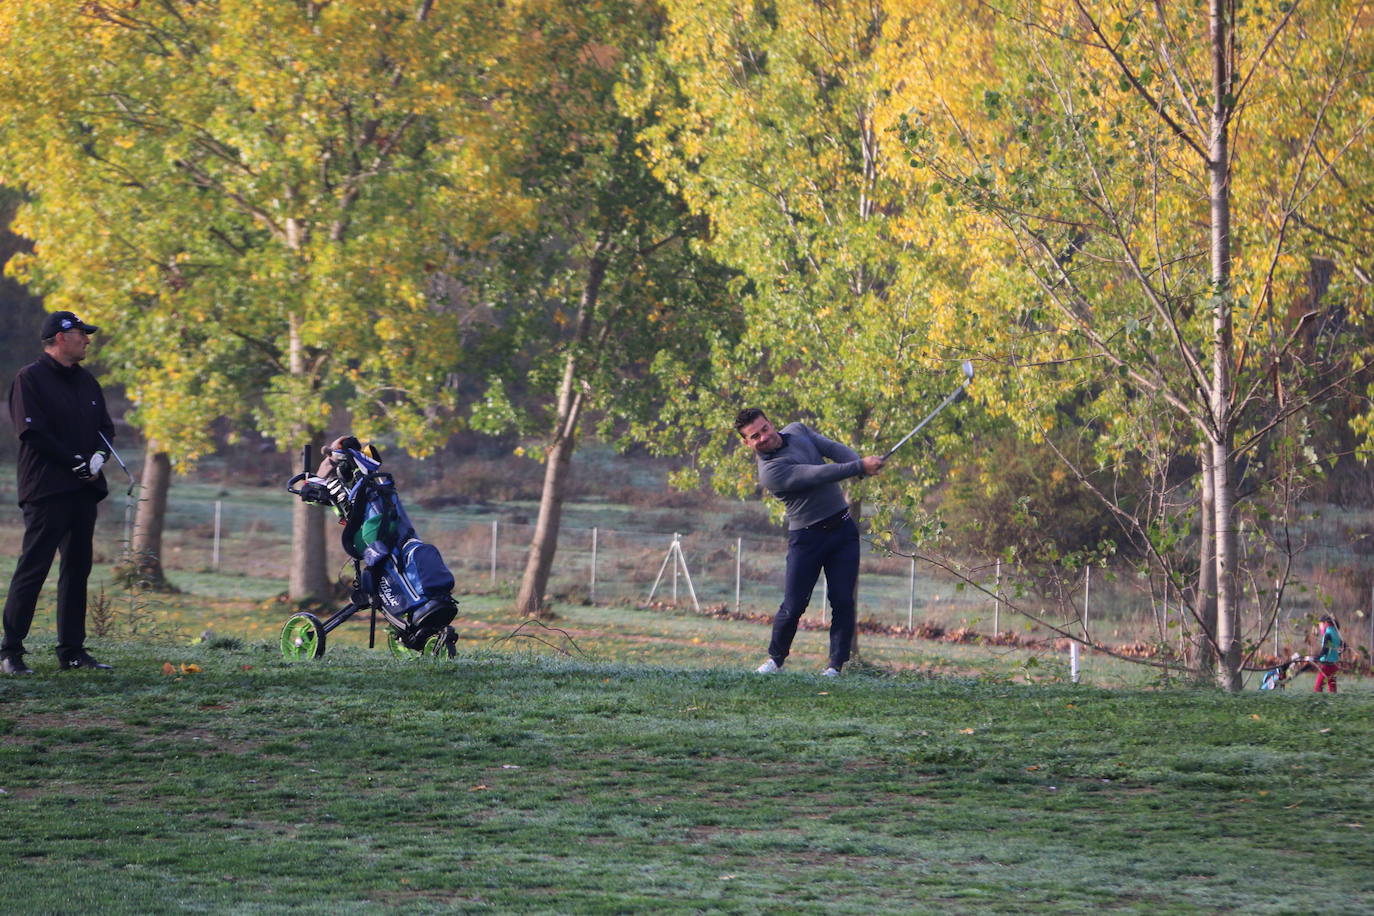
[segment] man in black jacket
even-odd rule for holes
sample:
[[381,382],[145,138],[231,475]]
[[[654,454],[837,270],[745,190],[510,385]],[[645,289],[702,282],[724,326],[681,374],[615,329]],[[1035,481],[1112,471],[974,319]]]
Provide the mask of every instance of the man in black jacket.
[[89,335],[97,331],[66,310],[48,314],[40,331],[45,353],[17,373],[9,392],[9,409],[20,439],[17,485],[26,531],[3,611],[3,638],[0,642],[0,669],[6,674],[33,674],[25,663],[23,642],[30,629],[40,593],[56,552],[61,551],[56,610],[57,654],[60,668],[111,668],[95,660],[85,649],[87,582],[93,559],[93,539],[98,503],[109,492],[100,466],[108,459],[113,427],[99,383],[80,365],[89,344]]

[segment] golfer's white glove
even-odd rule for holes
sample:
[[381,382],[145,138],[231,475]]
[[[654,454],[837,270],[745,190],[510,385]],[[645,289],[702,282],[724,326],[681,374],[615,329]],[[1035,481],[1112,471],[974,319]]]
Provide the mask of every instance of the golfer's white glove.
[[99,474],[102,467],[106,460],[106,457],[103,452],[96,452],[91,458],[88,464],[91,476],[93,477]]

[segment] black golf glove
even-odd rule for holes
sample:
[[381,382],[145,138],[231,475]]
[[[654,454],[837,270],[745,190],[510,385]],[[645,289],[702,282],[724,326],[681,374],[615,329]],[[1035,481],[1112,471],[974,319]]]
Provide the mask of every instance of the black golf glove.
[[72,455],[75,463],[72,467],[72,471],[80,480],[89,480],[93,479],[94,475],[91,470],[88,460],[79,454]]

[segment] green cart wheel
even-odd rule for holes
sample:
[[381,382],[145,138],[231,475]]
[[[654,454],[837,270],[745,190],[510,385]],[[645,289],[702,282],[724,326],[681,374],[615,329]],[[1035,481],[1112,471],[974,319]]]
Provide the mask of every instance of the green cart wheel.
[[303,612],[291,616],[282,627],[280,645],[284,659],[297,660],[320,657],[324,654],[326,646],[326,632],[321,621],[313,614]]
[[388,630],[387,635],[387,640],[388,648],[392,656],[399,659],[414,659],[420,657],[422,653],[416,650],[410,648],[403,643],[394,630]]
[[455,629],[451,626],[447,626],[438,634],[427,641],[425,647],[425,654],[433,657],[450,659],[455,658],[457,653],[456,646],[457,634]]
[[446,658],[456,658],[456,631],[451,627],[446,627],[441,632],[427,639],[421,652],[405,646],[394,631],[388,631],[388,647],[393,657],[404,659],[413,659],[423,657]]

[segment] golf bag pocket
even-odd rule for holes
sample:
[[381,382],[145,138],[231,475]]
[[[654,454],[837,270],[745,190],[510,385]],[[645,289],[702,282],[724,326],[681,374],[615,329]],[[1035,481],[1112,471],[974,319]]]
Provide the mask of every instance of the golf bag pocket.
[[418,596],[428,599],[446,596],[450,594],[455,584],[455,578],[445,564],[439,551],[433,545],[412,538],[402,546],[403,573]]
[[365,550],[360,570],[360,586],[369,594],[377,597],[386,610],[397,616],[402,616],[434,599],[448,599],[456,581],[436,548],[416,538],[412,538],[393,552],[387,552],[379,542]]

